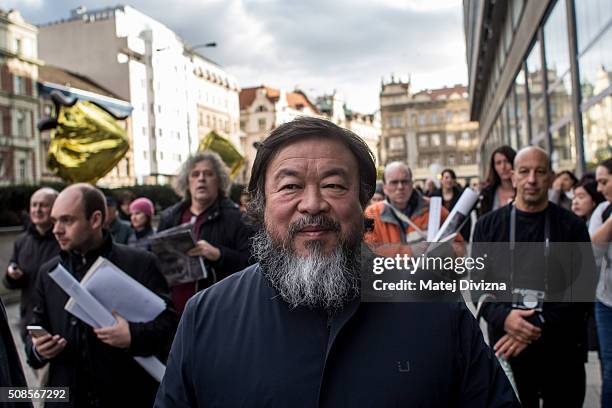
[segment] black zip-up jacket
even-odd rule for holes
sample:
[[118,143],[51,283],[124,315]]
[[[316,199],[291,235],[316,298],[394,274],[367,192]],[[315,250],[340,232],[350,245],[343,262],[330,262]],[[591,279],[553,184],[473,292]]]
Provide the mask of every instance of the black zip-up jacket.
[[[60,255],[42,266],[33,297],[34,306],[31,324],[40,325],[52,334],[57,334],[67,339],[67,345],[57,356],[51,359],[47,387],[70,387],[70,405],[59,401],[57,407],[150,407],[153,402],[158,384],[132,357],[156,355],[164,363],[177,325],[177,317],[168,296],[167,284],[158,267],[156,257],[151,253],[114,243],[109,233],[105,233],[105,241],[101,247],[83,256],[62,251]],[[107,345],[98,339],[92,328],[63,309],[69,296],[48,276],[59,263],[80,281],[89,268],[99,256],[103,256],[133,278],[164,299],[167,305],[166,309],[149,323],[129,323],[132,345],[127,349],[121,349]],[[46,360],[41,361],[34,352],[31,339],[28,335],[26,343],[28,362],[34,369],[46,365]],[[54,406],[52,402],[45,406]]]
[[32,295],[40,267],[46,262],[58,255],[60,249],[51,228],[43,235],[39,234],[34,225],[30,224],[27,230],[15,240],[13,253],[9,262],[15,262],[24,273],[22,277],[18,279],[13,279],[7,274],[5,274],[4,281],[5,286],[10,289],[21,289],[20,313],[21,321],[20,327],[22,336],[24,339],[26,334],[25,325],[31,320],[32,310]]
[[[10,329],[4,305],[0,298],[0,387],[27,387],[27,383],[22,368],[21,363]],[[31,403],[21,402],[13,402],[2,402],[2,406],[7,408],[18,407],[32,407]]]
[[[542,236],[537,239],[526,239],[527,227],[521,216],[517,215],[516,243],[532,242],[532,244],[519,246],[515,260],[514,282],[509,282],[510,270],[510,252],[503,243],[509,242],[510,218],[513,205],[507,205],[485,215],[476,223],[473,242],[473,257],[487,255],[490,261],[486,262],[483,270],[472,275],[473,280],[483,279],[488,282],[507,282],[509,286],[505,293],[511,293],[512,286],[523,288],[538,284],[544,274],[548,274],[550,292],[547,296],[553,297],[552,293],[560,293],[559,287],[569,282],[572,277],[581,281],[574,283],[573,289],[580,301],[546,301],[541,311],[526,319],[542,329],[542,336],[528,346],[520,356],[531,357],[541,350],[552,355],[563,354],[563,358],[584,361],[587,355],[586,322],[586,315],[589,309],[589,303],[584,303],[585,293],[593,296],[596,282],[596,270],[590,243],[590,238],[584,222],[572,213],[550,202],[546,210],[550,220],[551,259],[548,272],[540,268],[544,259],[544,227],[536,228]],[[497,300],[482,306],[482,315],[489,325],[489,335],[493,346],[505,333],[504,326],[506,318],[513,309],[510,299]],[[479,299],[484,293],[478,292],[472,295],[474,300]],[[543,272],[536,277],[534,272],[539,270]],[[529,221],[534,223],[536,218],[530,217]],[[573,245],[567,243],[585,243]]]
[[263,275],[258,263],[192,297],[183,315],[169,356],[167,369],[156,398],[155,407],[399,407],[519,407],[518,403],[506,376],[489,348],[484,342],[479,327],[464,303],[363,303],[357,298],[331,317],[323,310],[289,307]]
[[[218,281],[247,267],[250,263],[250,251],[249,240],[253,231],[243,223],[242,216],[237,205],[227,198],[220,198],[206,210],[207,218],[201,226],[199,235],[196,240],[203,239],[220,250],[222,256],[215,262],[206,260],[207,269],[213,268]],[[160,217],[158,232],[180,225],[182,213],[190,206],[190,201],[181,201],[163,212]],[[209,286],[214,282],[211,275],[209,278],[200,282],[198,288],[204,288]]]

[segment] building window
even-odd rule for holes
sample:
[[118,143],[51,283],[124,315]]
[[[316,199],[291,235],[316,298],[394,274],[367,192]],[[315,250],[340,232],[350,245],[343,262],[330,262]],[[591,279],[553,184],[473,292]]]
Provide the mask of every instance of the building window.
[[177,132],[177,140],[181,140],[181,133],[179,132]]
[[438,121],[438,116],[436,112],[432,112],[430,116],[430,123],[436,125]]
[[610,112],[610,108],[612,105],[612,96],[608,95],[602,100],[591,106],[582,113],[584,140],[584,147],[585,161],[589,167],[593,167],[604,159],[609,157],[610,145],[612,141],[612,122]]
[[424,126],[426,123],[426,114],[424,113],[419,113],[419,124],[420,126]]
[[401,136],[395,136],[397,137],[393,137],[389,138],[389,149],[394,151],[403,150],[404,148],[404,138]]
[[430,163],[429,162],[429,158],[430,157],[424,156],[420,158],[420,163],[421,167],[426,168],[428,167]]
[[447,163],[449,167],[451,167],[455,165],[455,158],[454,154],[449,154],[447,157]]
[[463,156],[463,163],[464,165],[468,165],[472,163],[471,153],[464,153]]
[[465,147],[469,147],[470,145],[470,136],[469,132],[465,131],[461,133],[461,135],[460,146]]
[[456,139],[455,134],[447,134],[446,137],[446,145],[451,146],[455,146],[456,144]]
[[25,95],[25,78],[21,76],[17,75],[13,75],[13,90],[15,94],[20,95]]
[[256,110],[256,112],[266,112],[267,110],[267,108],[263,105],[259,105]]
[[158,130],[158,136],[161,138],[163,135],[162,129],[160,127]]
[[245,130],[246,126],[246,122],[245,120],[241,120],[240,123],[240,129]]
[[164,155],[162,150],[161,152],[160,150],[159,155],[160,160],[164,160]]
[[437,133],[433,133],[435,134],[431,134],[431,144],[433,147],[437,147],[440,146],[440,135]]
[[19,159],[19,165],[18,172],[19,178],[22,182],[23,181],[26,179],[26,160],[24,159]]
[[17,54],[21,54],[22,50],[22,42],[21,38],[17,37],[16,36],[13,40],[13,51]]
[[143,157],[146,161],[148,157],[147,152],[148,151],[143,151]]
[[16,135],[19,137],[29,137],[29,128],[27,125],[28,113],[22,110],[16,110]]
[[266,120],[265,118],[262,118],[258,119],[258,129],[261,130],[265,130],[266,128]]
[[446,114],[446,122],[448,123],[452,123],[453,119],[453,112],[451,111],[447,111]]
[[429,143],[428,140],[428,135],[424,134],[420,134],[422,135],[419,135],[419,147],[427,147]]

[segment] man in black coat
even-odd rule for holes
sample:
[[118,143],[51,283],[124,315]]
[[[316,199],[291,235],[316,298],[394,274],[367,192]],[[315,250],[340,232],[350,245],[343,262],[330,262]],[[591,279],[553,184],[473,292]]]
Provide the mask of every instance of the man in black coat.
[[186,223],[193,223],[192,231],[197,242],[196,247],[189,251],[187,255],[203,257],[209,274],[207,278],[199,281],[180,284],[171,288],[172,299],[178,312],[182,313],[185,303],[195,293],[246,267],[250,260],[249,239],[252,231],[242,222],[242,215],[237,205],[226,197],[230,184],[229,173],[221,158],[215,152],[205,151],[191,157],[182,165],[176,180],[176,190],[185,199],[161,213],[158,232]]
[[30,200],[30,222],[26,231],[15,241],[13,250],[4,280],[5,286],[10,289],[21,289],[20,314],[20,323],[21,335],[25,339],[26,333],[25,326],[30,321],[32,313],[32,304],[31,299],[40,267],[44,263],[59,254],[59,246],[52,231],[51,210],[58,193],[55,189],[45,187],[38,190],[33,194]]
[[517,192],[515,202],[483,216],[474,227],[474,256],[487,255],[491,261],[478,277],[490,282],[507,282],[509,298],[483,304],[482,315],[489,325],[491,343],[499,355],[503,355],[511,365],[521,401],[524,407],[539,407],[541,398],[546,406],[582,407],[585,393],[585,363],[587,355],[587,313],[594,294],[596,272],[589,235],[584,222],[572,213],[548,201],[548,191],[553,175],[548,154],[538,147],[527,147],[516,154],[512,179]]
[[[53,231],[61,248],[60,255],[42,266],[33,299],[34,307],[31,324],[40,325],[50,333],[39,337],[27,336],[26,349],[29,364],[36,369],[50,363],[48,387],[70,387],[70,404],[58,403],[62,407],[67,406],[80,407],[150,406],[154,398],[158,384],[132,357],[137,356],[156,356],[164,361],[175,330],[177,317],[168,299],[166,282],[158,268],[156,259],[152,254],[115,243],[103,227],[106,209],[105,200],[101,192],[88,184],[76,184],[65,189],[58,197],[52,209]],[[81,280],[86,272],[99,256],[103,256],[133,278],[163,298],[167,304],[167,308],[149,323],[132,323],[115,313],[117,323],[110,327],[95,329],[63,310],[69,296],[48,276],[59,263],[77,279]]]
[[363,211],[374,191],[376,171],[372,154],[366,144],[357,135],[330,122],[315,118],[300,118],[276,128],[258,149],[250,184],[249,214],[261,227],[253,239],[253,251],[260,263],[227,278],[191,299],[182,317],[155,404],[158,408],[207,406],[334,407],[519,407],[518,402],[506,377],[483,339],[475,320],[463,303],[437,303],[365,302],[359,296],[359,275],[364,227]]
[[[13,388],[20,387],[27,387],[27,383],[24,374],[19,356],[11,333],[4,305],[0,298],[0,387],[9,387]],[[17,407],[31,407],[31,403],[21,402],[17,402],[13,403],[6,401],[1,405],[8,408]]]

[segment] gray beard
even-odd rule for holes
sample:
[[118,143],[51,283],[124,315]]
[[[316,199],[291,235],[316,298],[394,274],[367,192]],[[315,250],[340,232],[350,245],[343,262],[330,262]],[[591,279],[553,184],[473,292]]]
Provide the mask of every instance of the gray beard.
[[290,242],[276,243],[266,230],[262,228],[252,239],[252,246],[253,254],[259,262],[264,275],[278,292],[282,299],[292,307],[304,306],[310,308],[321,308],[329,310],[342,308],[347,302],[359,295],[360,245],[350,248],[340,243],[332,253],[327,255],[322,252],[320,242],[316,241],[308,242],[307,247],[310,251],[310,255],[306,257],[296,254],[292,247]]

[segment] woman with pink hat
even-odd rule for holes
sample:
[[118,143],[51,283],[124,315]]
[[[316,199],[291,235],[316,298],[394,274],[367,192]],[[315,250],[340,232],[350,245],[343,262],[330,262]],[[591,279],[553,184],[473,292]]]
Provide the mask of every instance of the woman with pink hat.
[[155,232],[152,226],[152,218],[154,214],[154,204],[147,198],[141,197],[131,202],[129,207],[131,224],[134,231],[132,235],[129,238],[127,244],[145,250],[150,250],[150,238]]

